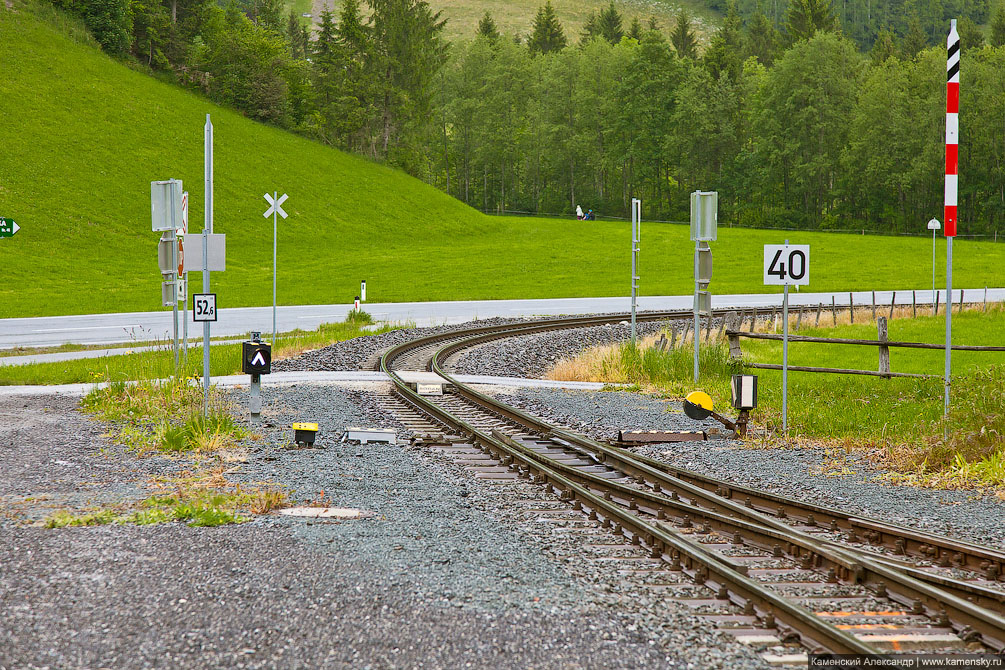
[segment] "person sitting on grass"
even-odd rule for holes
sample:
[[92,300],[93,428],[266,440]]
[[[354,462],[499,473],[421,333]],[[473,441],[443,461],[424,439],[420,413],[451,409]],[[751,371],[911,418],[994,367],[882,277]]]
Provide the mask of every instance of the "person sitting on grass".
[[576,205],[576,220],[578,221],[582,221],[583,219],[583,208],[578,205]]

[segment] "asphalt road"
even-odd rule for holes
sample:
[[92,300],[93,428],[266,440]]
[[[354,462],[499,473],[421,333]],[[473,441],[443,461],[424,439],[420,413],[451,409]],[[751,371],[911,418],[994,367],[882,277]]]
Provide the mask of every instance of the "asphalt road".
[[[70,343],[91,345],[172,339],[172,312],[166,309],[162,311],[27,318],[0,319],[0,349],[21,346],[44,347]],[[362,307],[377,320],[396,322],[412,322],[418,326],[458,323],[481,318],[618,312],[630,310],[630,298],[626,297],[523,300],[493,300],[446,302],[367,303]],[[219,310],[219,319],[212,327],[212,336],[240,337],[253,330],[269,333],[272,328],[272,307],[224,308]],[[344,320],[352,305],[279,306],[277,320],[279,330],[315,329],[322,323]],[[713,308],[781,305],[782,294],[774,294],[712,295]],[[638,310],[691,309],[692,295],[680,296],[645,296],[638,299]],[[849,293],[813,293],[792,291],[789,305],[815,305],[819,303],[845,305],[849,302]],[[895,292],[897,304],[912,304],[912,290],[876,291],[876,303],[889,305]],[[966,302],[983,301],[986,289],[964,289]],[[854,304],[871,304],[872,292],[853,292]],[[987,300],[1005,301],[1005,289],[987,289]],[[202,324],[189,323],[189,339],[201,339]],[[931,290],[917,290],[917,301],[931,303]],[[960,290],[953,290],[953,302],[960,300]],[[944,303],[944,289],[939,300]]]

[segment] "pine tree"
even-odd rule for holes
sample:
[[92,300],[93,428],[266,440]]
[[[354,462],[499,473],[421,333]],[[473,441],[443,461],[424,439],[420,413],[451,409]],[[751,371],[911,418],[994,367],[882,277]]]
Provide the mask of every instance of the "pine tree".
[[758,7],[757,11],[751,18],[747,26],[747,32],[744,42],[744,52],[747,57],[753,56],[762,64],[770,67],[773,63],[779,44],[779,36],[777,31],[763,11]]
[[479,36],[487,38],[492,41],[496,40],[501,36],[494,21],[489,11],[487,10],[479,22],[477,34]]
[[532,34],[528,40],[528,47],[532,53],[547,53],[563,49],[567,43],[562,27],[549,0],[547,0],[546,4],[539,9],[532,25]]
[[659,23],[655,16],[650,16],[648,23],[648,29],[651,31],[659,31],[660,27]]
[[786,28],[790,37],[794,42],[811,38],[817,31],[833,31],[837,25],[833,14],[830,0],[791,0],[788,10]]
[[905,57],[909,59],[915,58],[917,54],[928,46],[928,38],[921,25],[921,21],[917,14],[912,14],[908,21],[908,29],[902,43],[903,52]]
[[979,27],[968,17],[964,17],[959,20],[958,27],[958,31],[960,38],[960,46],[961,50],[968,50],[977,49],[985,45],[986,41],[983,33]]
[[612,0],[608,7],[600,13],[598,21],[601,35],[612,45],[619,43],[624,34],[621,15],[617,10]]
[[739,78],[742,65],[741,60],[742,47],[741,42],[741,30],[742,24],[735,0],[730,0],[725,18],[722,26],[711,39],[709,46],[704,55],[704,62],[710,73],[717,79],[726,73],[734,83]]
[[991,31],[990,42],[992,46],[997,47],[1005,45],[1005,0],[1000,0],[997,9],[991,22]]
[[643,32],[642,28],[641,23],[637,17],[633,18],[633,19],[627,34],[628,37],[635,40],[641,40]]
[[586,21],[580,35],[580,45],[584,44],[594,39],[600,35],[600,30],[599,21],[595,13],[591,12]]
[[670,35],[670,40],[680,58],[695,58],[697,55],[697,40],[695,34],[692,29],[690,18],[684,10],[678,13],[674,27]]
[[880,29],[875,42],[870,52],[870,56],[874,64],[878,65],[883,63],[891,57],[895,56],[897,52],[895,37],[891,29],[887,26]]

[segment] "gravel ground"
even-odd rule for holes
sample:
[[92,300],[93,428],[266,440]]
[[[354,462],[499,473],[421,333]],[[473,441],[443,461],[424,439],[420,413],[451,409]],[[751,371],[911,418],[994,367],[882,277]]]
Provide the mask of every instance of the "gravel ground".
[[375,335],[364,336],[336,343],[323,348],[306,352],[295,358],[273,361],[272,368],[275,372],[298,371],[352,371],[361,369],[374,355],[396,345],[420,337],[474,327],[519,322],[524,319],[512,319],[493,318],[456,325],[407,329],[401,329]]
[[[391,425],[361,391],[301,385],[263,390],[266,408],[244,462],[230,469],[228,478],[249,484],[266,481],[287,487],[295,500],[318,500],[373,512],[369,519],[325,521],[269,515],[240,526],[200,529],[178,524],[52,529],[6,524],[0,535],[0,668],[207,668],[230,667],[445,668],[468,667],[571,668],[744,668],[764,665],[751,651],[727,639],[665,598],[665,592],[640,590],[611,570],[607,562],[582,560],[582,540],[542,523],[529,509],[543,504],[540,488],[525,483],[487,484],[475,480],[444,459],[414,447],[339,443],[333,439],[346,425]],[[116,468],[99,472],[134,487],[138,474],[164,467],[157,459],[140,459],[112,448],[100,436],[106,428],[74,413],[72,399],[38,401],[38,413],[51,421],[17,422],[21,413],[1,416],[7,448],[19,453],[26,442],[51,440],[52,425],[64,426],[59,456],[78,460],[103,459]],[[0,490],[15,498],[62,486],[41,475],[24,480],[25,464],[40,456],[36,451],[0,463]],[[290,421],[318,420],[322,433],[316,449],[288,449]]]
[[[622,323],[596,327],[572,329],[510,338],[488,342],[468,350],[451,361],[451,366],[458,374],[478,374],[537,378],[542,376],[561,359],[575,356],[591,346],[628,341],[630,337],[630,325]],[[658,332],[667,325],[666,321],[636,323],[639,337]]]
[[[152,475],[171,475],[179,470],[180,462],[159,458],[138,459],[104,437],[106,427],[75,410],[79,398],[60,395],[22,396],[7,399],[0,413],[0,526],[43,518],[56,509],[65,507],[82,508],[132,502],[148,494],[143,483]],[[24,497],[33,498],[30,505],[24,504]]]
[[[870,466],[862,455],[841,453],[839,457],[817,448],[748,448],[732,440],[648,446],[636,449],[640,453],[664,460],[676,466],[785,495],[938,533],[996,546],[1005,544],[1005,503],[992,496],[969,491],[947,491],[888,485],[877,480],[881,472]],[[633,393],[569,391],[545,389],[523,389],[507,399],[513,403],[545,418],[590,434],[599,439],[611,439],[619,429],[685,430],[697,424],[681,414],[677,405]]]

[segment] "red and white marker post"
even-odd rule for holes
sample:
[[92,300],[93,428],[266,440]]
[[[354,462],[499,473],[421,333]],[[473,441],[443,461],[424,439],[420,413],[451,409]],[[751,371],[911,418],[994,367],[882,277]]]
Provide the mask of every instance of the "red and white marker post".
[[[959,102],[960,39],[956,29],[956,22],[953,18],[947,41],[947,81],[945,190],[944,233],[947,239],[947,277],[946,316],[945,373],[944,381],[945,393],[944,417],[948,416],[950,400],[952,286],[952,243],[957,231],[958,180]],[[948,435],[948,423],[945,430]]]

